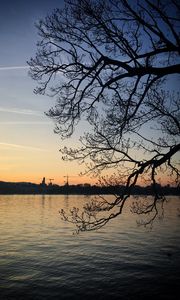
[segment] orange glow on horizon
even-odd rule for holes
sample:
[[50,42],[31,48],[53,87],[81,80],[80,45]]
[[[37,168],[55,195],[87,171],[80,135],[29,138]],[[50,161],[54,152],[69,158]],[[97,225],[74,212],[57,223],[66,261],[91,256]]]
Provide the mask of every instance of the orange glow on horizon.
[[[42,181],[43,177],[45,177],[46,184],[49,184],[51,178],[52,180],[52,184],[63,185],[67,182],[67,176],[65,175],[54,176],[36,175],[36,176],[32,174],[19,174],[15,175],[11,174],[7,174],[7,176],[0,176],[0,181],[9,182],[29,182],[37,184],[40,184]],[[69,174],[68,179],[68,181],[70,185],[83,184],[87,183],[93,185],[98,184],[98,182],[97,178],[92,178],[85,176],[74,176],[76,175],[70,176]]]
[[[38,174],[34,175],[33,173],[22,173],[20,174],[7,174],[3,176],[0,176],[0,181],[11,182],[32,182],[30,183],[40,184],[42,181],[43,177],[45,177],[46,184],[50,184],[50,179],[53,179],[51,184],[56,184],[61,186],[65,184],[67,181],[67,175],[61,174],[54,176],[46,176],[46,174]],[[85,184],[86,183],[93,185],[99,185],[99,183],[98,178],[95,177],[75,175],[68,175],[68,181],[69,185]],[[169,184],[173,186],[174,185],[174,181],[164,174],[160,181],[157,177],[157,183],[162,185],[163,186],[164,186]],[[147,186],[152,184],[152,182],[150,181],[145,181],[141,179],[140,178],[136,184],[136,185],[143,186]]]

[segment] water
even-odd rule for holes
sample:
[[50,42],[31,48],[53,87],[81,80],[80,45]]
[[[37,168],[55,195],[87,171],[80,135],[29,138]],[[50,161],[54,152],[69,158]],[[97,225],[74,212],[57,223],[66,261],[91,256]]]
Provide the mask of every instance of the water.
[[88,232],[78,235],[73,235],[73,227],[61,220],[58,212],[61,208],[68,209],[73,206],[82,206],[89,198],[82,196],[27,196],[0,196],[0,299],[36,300],[63,299],[136,299],[176,299],[175,290],[179,288],[180,276],[180,219],[179,215],[180,201],[179,197],[170,197],[165,206],[165,214],[164,219],[157,219],[151,231],[142,227],[138,227],[136,223],[137,217],[129,213],[128,206],[123,215],[116,219],[98,232]]

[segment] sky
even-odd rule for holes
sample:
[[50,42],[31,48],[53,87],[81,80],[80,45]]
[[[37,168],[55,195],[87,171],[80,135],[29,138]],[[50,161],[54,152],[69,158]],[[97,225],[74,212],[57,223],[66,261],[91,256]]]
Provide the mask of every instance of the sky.
[[[17,0],[9,1],[2,0],[0,3],[0,181],[8,181],[15,182],[20,181],[40,183],[45,176],[47,184],[50,178],[54,179],[53,183],[62,184],[67,180],[65,176],[69,175],[69,183],[91,182],[89,178],[78,176],[82,169],[77,163],[63,162],[59,150],[63,145],[60,137],[53,132],[54,126],[53,122],[44,114],[54,103],[54,99],[45,96],[35,95],[33,91],[37,84],[28,75],[28,67],[26,62],[36,53],[36,43],[38,39],[37,31],[34,25],[39,19],[44,17],[55,8],[63,5],[63,0],[39,0],[33,1]],[[70,144],[74,142],[71,138],[71,141],[67,141],[66,144]]]
[[[59,136],[53,132],[54,126],[53,122],[43,113],[55,104],[55,99],[34,94],[33,91],[37,84],[28,75],[28,68],[27,61],[35,55],[38,38],[37,31],[35,24],[39,19],[43,18],[55,8],[59,7],[63,7],[63,0],[33,0],[29,1],[21,0],[1,0],[0,3],[0,181],[9,181],[13,182],[22,181],[40,183],[45,176],[47,184],[50,178],[54,179],[53,183],[64,184],[66,180],[65,176],[69,175],[69,182],[72,184],[90,182],[97,182],[87,177],[80,177],[79,173],[84,170],[83,166],[79,166],[76,162],[63,162],[59,150],[63,145],[70,146],[74,145],[77,141],[79,136],[83,131],[84,126],[82,122],[73,138],[64,142],[62,142]],[[177,81],[172,84],[178,85]]]

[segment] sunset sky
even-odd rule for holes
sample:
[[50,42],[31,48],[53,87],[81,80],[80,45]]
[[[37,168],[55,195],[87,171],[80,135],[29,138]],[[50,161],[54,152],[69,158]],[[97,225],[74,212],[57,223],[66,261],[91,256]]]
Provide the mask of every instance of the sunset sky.
[[[70,183],[83,182],[87,182],[88,178],[80,178],[78,175],[81,169],[78,164],[64,163],[61,159],[61,155],[58,151],[62,144],[59,136],[53,133],[54,125],[44,114],[53,104],[54,99],[44,96],[38,96],[33,93],[36,83],[28,75],[28,67],[26,61],[35,54],[36,48],[36,43],[38,39],[37,32],[34,23],[45,16],[55,8],[63,5],[63,1],[55,0],[39,0],[33,1],[16,0],[12,1],[1,1],[0,18],[0,39],[1,43],[0,50],[0,181],[21,181],[40,182],[45,175],[48,184],[50,178],[54,178],[54,182],[63,185],[66,179],[65,175],[73,175],[69,179]],[[72,140],[67,143],[74,142]]]
[[[45,96],[35,95],[33,91],[37,84],[28,75],[28,70],[27,61],[35,55],[38,38],[37,31],[34,25],[39,19],[44,17],[54,9],[63,5],[63,0],[37,0],[35,1],[16,0],[12,1],[1,1],[0,14],[0,39],[1,43],[0,50],[0,181],[27,181],[40,183],[45,176],[48,184],[49,178],[53,178],[55,183],[60,184],[64,184],[66,175],[73,176],[69,178],[70,183],[88,182],[92,182],[90,178],[84,177],[79,177],[79,173],[85,169],[74,162],[63,162],[58,149],[64,145],[74,145],[85,127],[82,122],[74,136],[63,144],[59,136],[53,133],[54,125],[51,119],[45,116],[44,112],[54,105],[55,99]],[[171,84],[177,89],[178,81],[174,80]]]

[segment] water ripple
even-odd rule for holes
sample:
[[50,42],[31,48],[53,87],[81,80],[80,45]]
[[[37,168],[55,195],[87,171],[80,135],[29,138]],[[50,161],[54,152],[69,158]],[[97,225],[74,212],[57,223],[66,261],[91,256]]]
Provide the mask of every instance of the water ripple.
[[165,219],[157,221],[151,232],[136,225],[136,218],[128,214],[119,220],[115,220],[105,228],[99,231],[72,236],[73,228],[59,219],[58,211],[71,205],[81,206],[87,199],[80,196],[73,196],[68,199],[63,196],[40,196],[0,196],[0,289],[1,300],[8,300],[20,299],[34,300],[89,299],[136,299],[155,298],[169,300],[176,299],[174,291],[178,286],[180,278],[180,219],[177,215],[177,210],[180,206],[179,199],[173,196],[168,202]]

